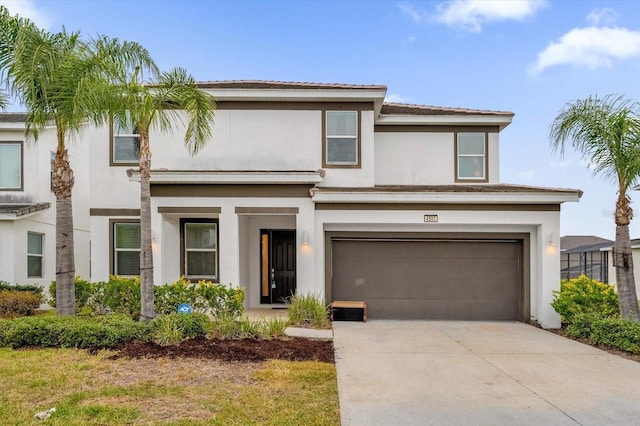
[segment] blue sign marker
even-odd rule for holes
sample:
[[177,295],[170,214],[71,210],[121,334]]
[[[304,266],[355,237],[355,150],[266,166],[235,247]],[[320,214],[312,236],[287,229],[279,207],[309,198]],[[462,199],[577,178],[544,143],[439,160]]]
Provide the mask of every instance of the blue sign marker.
[[187,314],[188,314],[192,313],[192,309],[190,305],[185,303],[182,304],[178,306],[178,313]]

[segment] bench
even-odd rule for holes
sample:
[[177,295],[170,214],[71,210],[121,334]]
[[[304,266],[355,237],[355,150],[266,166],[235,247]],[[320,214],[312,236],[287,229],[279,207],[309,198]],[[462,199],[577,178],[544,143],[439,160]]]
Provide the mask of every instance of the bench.
[[331,321],[337,320],[350,321],[360,321],[367,322],[367,307],[365,301],[333,301],[330,305],[330,317]]

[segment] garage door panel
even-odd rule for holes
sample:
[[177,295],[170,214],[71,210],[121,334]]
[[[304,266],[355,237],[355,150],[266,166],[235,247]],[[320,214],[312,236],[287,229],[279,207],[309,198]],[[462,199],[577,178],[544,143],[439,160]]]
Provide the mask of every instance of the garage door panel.
[[411,318],[488,320],[519,319],[522,279],[520,241],[406,241],[334,240],[332,244],[332,300],[366,300],[370,318],[389,318],[406,319]]

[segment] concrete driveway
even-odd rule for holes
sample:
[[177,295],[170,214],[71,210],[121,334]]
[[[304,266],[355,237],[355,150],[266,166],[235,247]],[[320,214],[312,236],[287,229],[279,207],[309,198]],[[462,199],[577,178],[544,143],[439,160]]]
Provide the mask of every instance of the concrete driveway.
[[333,322],[340,408],[342,425],[640,425],[640,363],[630,361],[521,323],[499,322],[370,321],[366,323],[350,322]]

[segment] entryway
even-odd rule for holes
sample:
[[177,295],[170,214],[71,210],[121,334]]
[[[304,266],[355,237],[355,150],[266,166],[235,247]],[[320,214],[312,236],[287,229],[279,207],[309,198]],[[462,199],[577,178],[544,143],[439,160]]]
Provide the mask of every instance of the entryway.
[[261,268],[260,293],[261,295],[260,300],[261,304],[281,304],[286,302],[296,291],[296,230],[289,230],[260,229],[260,262]]

